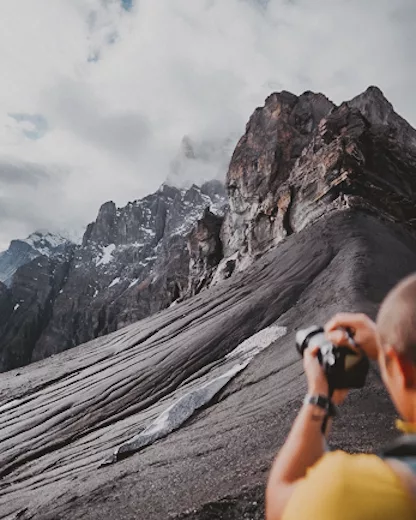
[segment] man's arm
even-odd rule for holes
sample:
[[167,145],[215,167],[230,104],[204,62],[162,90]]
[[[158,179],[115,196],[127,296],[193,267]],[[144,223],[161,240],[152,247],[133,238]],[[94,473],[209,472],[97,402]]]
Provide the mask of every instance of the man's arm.
[[307,469],[315,464],[322,456],[325,450],[325,439],[321,431],[325,415],[325,411],[315,405],[304,405],[300,412],[284,445],[277,456],[271,469],[266,492],[266,520],[279,520],[295,488],[297,480],[305,476]]
[[[304,477],[308,468],[314,465],[322,456],[324,452],[324,438],[321,432],[321,427],[323,419],[323,411],[316,406],[308,405],[303,407],[294,424],[286,442],[276,458],[272,467],[266,492],[266,520],[280,520],[284,510],[300,478]],[[353,333],[355,341],[366,353],[372,359],[377,359],[378,347],[378,339],[374,322],[364,314],[342,313],[336,315],[326,324],[325,329],[327,336],[335,345],[342,345],[349,341],[348,335],[343,329],[347,328]],[[318,349],[306,349],[304,355],[304,367],[308,382],[309,393],[314,395],[319,394],[328,396],[328,387],[325,375],[316,357]],[[341,403],[346,395],[346,391],[336,391],[333,396],[334,403]]]
[[[309,404],[303,406],[284,445],[275,460],[270,473],[266,493],[266,520],[279,520],[295,488],[297,480],[305,476],[307,469],[315,464],[322,456],[325,450],[325,439],[321,431],[326,412],[318,406]],[[317,358],[318,348],[304,350],[304,366],[308,381],[308,393],[312,395],[319,395],[328,396],[329,390],[326,378]]]

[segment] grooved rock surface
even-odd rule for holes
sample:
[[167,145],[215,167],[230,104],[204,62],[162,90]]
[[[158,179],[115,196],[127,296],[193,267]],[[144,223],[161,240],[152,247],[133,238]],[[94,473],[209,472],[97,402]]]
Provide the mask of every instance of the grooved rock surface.
[[[0,381],[1,406],[0,467],[0,509],[2,517],[39,520],[76,519],[161,519],[176,518],[237,520],[245,517],[258,519],[262,513],[263,493],[268,468],[295,415],[306,387],[301,364],[294,345],[295,329],[313,323],[321,323],[338,310],[364,311],[373,315],[385,292],[416,266],[416,239],[397,224],[380,221],[355,209],[334,213],[287,239],[248,268],[218,286],[112,334],[20,370],[2,374]],[[141,432],[185,393],[227,370],[227,355],[246,339],[271,325],[287,327],[287,333],[257,355],[206,408],[193,415],[182,427],[135,454],[110,466],[98,467],[116,448]],[[375,372],[371,372],[365,389],[352,392],[334,426],[332,445],[358,451],[375,449],[394,435],[393,422],[394,412]]]

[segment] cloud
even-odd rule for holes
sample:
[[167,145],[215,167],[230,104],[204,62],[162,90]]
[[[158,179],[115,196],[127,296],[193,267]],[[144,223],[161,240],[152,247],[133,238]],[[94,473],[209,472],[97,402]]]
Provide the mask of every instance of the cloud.
[[[50,169],[41,167],[37,164],[19,161],[15,158],[9,161],[4,159],[0,160],[0,243],[6,244],[13,238],[21,238],[26,236],[35,229],[64,228],[67,220],[67,207],[62,211],[60,207],[60,201],[66,196],[62,191],[63,182],[67,179],[69,172],[56,165]],[[73,222],[76,229],[80,228],[83,223],[83,218],[75,218]],[[47,207],[44,206],[47,200]]]
[[39,114],[29,114],[17,113],[15,114],[7,114],[12,118],[19,124],[19,129],[23,132],[24,136],[30,139],[39,139],[44,136],[48,128],[47,122],[43,116]]
[[76,136],[79,140],[89,143],[101,150],[119,155],[127,159],[138,162],[140,158],[140,153],[150,136],[150,127],[146,116],[132,109],[128,110],[114,111],[110,109],[103,109],[107,102],[94,95],[88,84],[67,80],[56,85],[41,95],[41,106],[48,115],[48,124],[53,127],[63,129]]
[[[0,211],[1,224],[0,249],[13,237],[33,231],[35,227],[75,227],[94,219],[99,205],[110,198],[120,205],[154,190],[169,176],[179,183],[208,176],[225,175],[224,149],[231,150],[255,107],[261,105],[270,91],[286,89],[298,94],[306,90],[323,91],[336,103],[352,97],[372,84],[378,85],[402,115],[412,123],[416,124],[416,107],[413,102],[416,79],[413,57],[416,5],[413,0],[313,0],[79,0],[23,0],[0,3],[0,60],[3,72],[0,93]],[[187,158],[180,146],[184,135],[189,137],[197,157]]]
[[15,160],[9,163],[3,160],[0,164],[0,185],[16,185],[21,184],[37,188],[42,181],[49,180],[50,176],[37,165],[28,163],[18,164]]

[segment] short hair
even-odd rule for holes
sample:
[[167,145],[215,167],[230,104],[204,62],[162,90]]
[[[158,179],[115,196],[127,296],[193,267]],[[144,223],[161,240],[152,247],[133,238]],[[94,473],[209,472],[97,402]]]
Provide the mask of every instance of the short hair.
[[406,278],[397,284],[387,295],[382,303],[377,316],[377,328],[382,348],[389,346],[398,353],[403,355],[412,362],[416,364],[416,273]]

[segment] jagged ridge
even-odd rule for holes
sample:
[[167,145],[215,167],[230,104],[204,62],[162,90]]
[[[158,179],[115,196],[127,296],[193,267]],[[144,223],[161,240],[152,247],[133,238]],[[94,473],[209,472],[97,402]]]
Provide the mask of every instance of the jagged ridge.
[[189,254],[187,248],[187,235],[196,221],[209,206],[214,213],[222,214],[226,203],[223,185],[217,181],[211,181],[199,188],[195,185],[188,189],[178,189],[165,184],[155,193],[119,209],[113,202],[107,202],[101,207],[96,221],[88,226],[81,246],[67,245],[64,254],[38,257],[17,270],[9,289],[4,288],[0,294],[0,306],[6,310],[0,320],[0,369],[7,370],[62,351],[122,327],[168,306],[188,291]]

